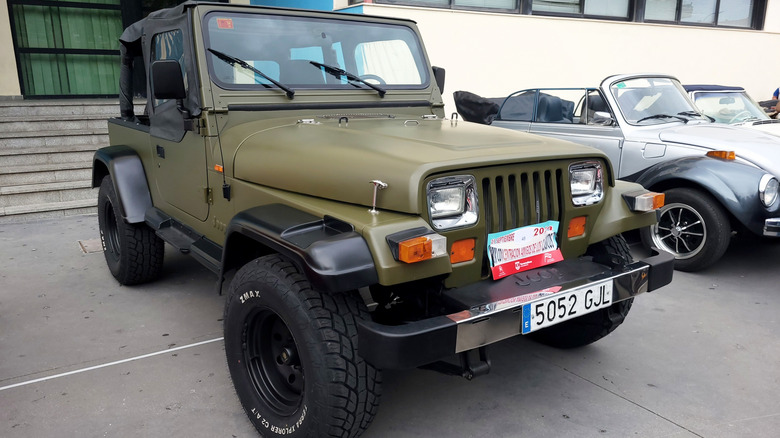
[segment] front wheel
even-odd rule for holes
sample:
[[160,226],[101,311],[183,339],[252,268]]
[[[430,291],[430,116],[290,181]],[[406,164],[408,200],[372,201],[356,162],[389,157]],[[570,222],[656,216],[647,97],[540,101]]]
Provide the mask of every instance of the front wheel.
[[659,224],[643,229],[641,233],[643,244],[647,247],[653,246],[673,254],[675,258],[675,268],[682,271],[697,271],[708,267],[721,258],[728,247],[731,235],[731,228],[728,218],[719,203],[708,194],[699,190],[684,188],[674,188],[665,192],[665,205],[660,209]]
[[135,224],[126,223],[121,216],[118,199],[111,176],[107,175],[103,179],[99,188],[98,201],[98,218],[100,235],[106,261],[110,271],[119,283],[123,285],[133,285],[151,281],[159,277],[162,270],[164,253],[164,242],[145,223]]
[[244,409],[255,427],[264,436],[287,435],[297,437],[357,437],[367,428],[376,413],[381,390],[381,373],[358,355],[357,319],[368,318],[368,312],[363,302],[353,293],[323,293],[313,290],[303,275],[288,261],[276,254],[255,259],[240,269],[232,280],[224,314],[224,336],[227,361],[236,392]]
[[[567,349],[581,347],[592,343],[606,336],[616,329],[622,323],[629,312],[633,302],[633,297],[596,311],[549,327],[530,334],[531,338],[540,343],[554,347]],[[620,268],[630,264],[633,260],[626,242],[622,236],[618,235],[592,245],[588,248],[587,255],[592,256],[594,261],[614,268]]]

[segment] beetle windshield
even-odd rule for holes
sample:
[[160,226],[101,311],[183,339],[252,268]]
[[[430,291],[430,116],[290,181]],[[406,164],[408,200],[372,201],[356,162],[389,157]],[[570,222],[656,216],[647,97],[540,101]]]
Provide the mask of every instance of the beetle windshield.
[[[204,17],[205,38],[206,48],[219,52],[228,53],[276,81],[292,88],[336,88],[351,89],[362,88],[374,92],[366,82],[384,89],[405,88],[423,89],[429,84],[428,69],[417,34],[409,27],[402,25],[351,21],[347,18],[327,19],[310,17],[212,12]],[[216,84],[225,89],[269,89],[270,81],[249,69],[223,62],[210,51],[208,58],[210,75]],[[334,74],[337,69],[351,74]],[[334,66],[328,71],[322,65]]]
[[705,114],[713,118],[717,123],[738,123],[759,120],[771,120],[764,110],[744,92],[736,91],[698,91],[693,93],[694,102],[699,109]]
[[692,119],[704,119],[687,98],[682,86],[674,79],[659,77],[640,77],[614,83],[610,86],[610,90],[618,104],[620,110],[626,120],[632,124],[655,124],[686,121]]

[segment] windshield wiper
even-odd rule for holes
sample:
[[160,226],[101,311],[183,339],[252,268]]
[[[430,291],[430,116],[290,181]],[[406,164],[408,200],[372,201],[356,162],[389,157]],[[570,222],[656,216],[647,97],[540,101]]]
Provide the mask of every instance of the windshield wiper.
[[677,115],[693,117],[705,117],[704,115],[698,112],[694,111],[685,111],[677,113]]
[[715,122],[715,119],[705,114],[694,111],[683,111],[678,113],[678,115],[685,116],[694,117],[705,118],[709,120],[711,122]]
[[352,81],[356,81],[362,83],[378,92],[379,96],[383,98],[387,91],[380,87],[370,83],[356,75],[352,73],[346,71],[338,67],[333,66],[321,63],[314,61],[308,61],[313,65],[317,67],[321,68],[327,73],[335,77],[345,76],[348,80]]
[[[259,75],[273,84],[280,89],[284,91],[289,99],[293,99],[295,92],[294,90],[286,86],[271,78],[245,61],[216,50],[210,48],[206,49],[225,62],[233,66],[237,65],[253,72]],[[268,87],[267,84],[260,84],[266,87]]]
[[652,119],[671,118],[675,118],[682,121],[682,122],[687,124],[689,120],[689,119],[675,115],[660,114],[656,114],[656,115],[649,116],[639,119],[636,123],[642,122],[643,121]]

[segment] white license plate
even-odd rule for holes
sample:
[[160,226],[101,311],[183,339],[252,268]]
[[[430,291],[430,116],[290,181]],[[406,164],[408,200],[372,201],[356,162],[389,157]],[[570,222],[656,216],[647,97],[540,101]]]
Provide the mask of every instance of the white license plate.
[[523,305],[522,318],[522,333],[526,334],[574,318],[584,315],[605,307],[612,305],[612,297],[613,283],[611,279],[598,283],[594,283]]

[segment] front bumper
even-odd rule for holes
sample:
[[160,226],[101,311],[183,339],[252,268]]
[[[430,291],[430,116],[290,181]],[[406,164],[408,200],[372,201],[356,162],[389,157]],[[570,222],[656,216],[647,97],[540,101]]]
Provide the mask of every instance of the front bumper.
[[780,218],[770,218],[765,220],[763,231],[763,236],[774,237],[780,237]]
[[522,306],[546,297],[530,298],[541,290],[553,287],[560,287],[562,292],[611,279],[613,283],[612,302],[619,302],[643,293],[655,290],[671,282],[674,258],[670,253],[657,252],[652,257],[631,264],[624,269],[614,270],[593,262],[588,258],[565,260],[554,265],[523,272],[496,281],[486,280],[461,288],[444,291],[444,298],[464,311],[394,326],[379,324],[372,321],[360,321],[358,329],[361,356],[376,367],[384,369],[401,369],[419,367],[457,354],[521,334]]

